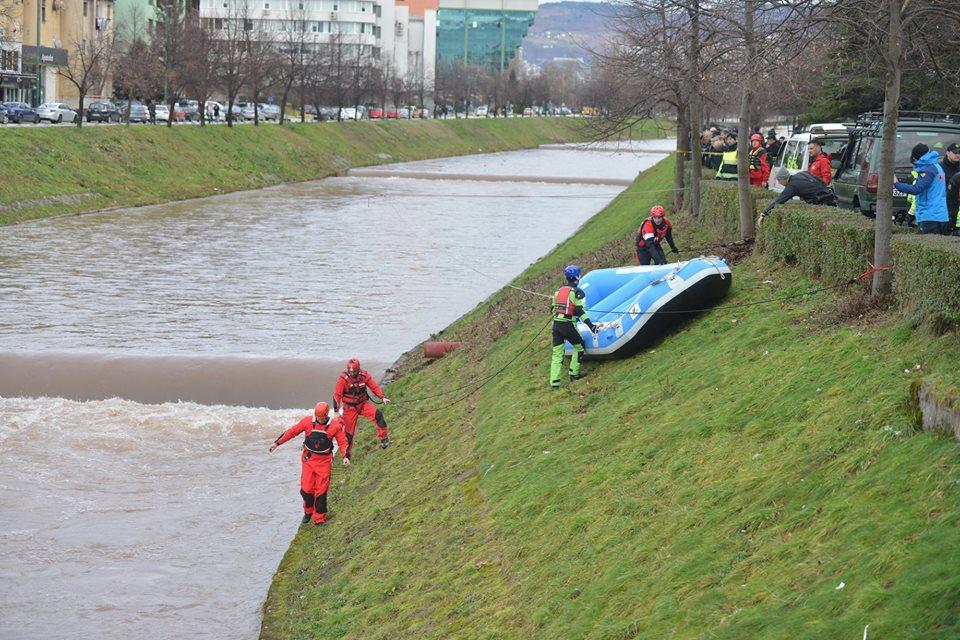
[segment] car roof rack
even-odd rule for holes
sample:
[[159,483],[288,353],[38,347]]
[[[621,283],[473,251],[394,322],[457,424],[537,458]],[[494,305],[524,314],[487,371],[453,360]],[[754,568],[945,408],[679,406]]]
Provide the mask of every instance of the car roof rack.
[[[941,112],[935,112],[915,110],[909,110],[905,111],[898,111],[898,120],[903,121],[908,121],[940,122],[949,123],[960,124],[960,114]],[[856,122],[856,126],[870,126],[883,122],[883,112],[877,111],[861,113],[857,118]]]

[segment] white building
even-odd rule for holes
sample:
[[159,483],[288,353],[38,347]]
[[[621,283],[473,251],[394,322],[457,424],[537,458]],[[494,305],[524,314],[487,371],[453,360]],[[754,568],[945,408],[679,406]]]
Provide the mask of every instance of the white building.
[[295,29],[305,22],[307,47],[311,48],[338,43],[349,48],[349,57],[359,54],[377,59],[383,67],[412,85],[422,82],[428,95],[432,93],[435,67],[436,35],[436,7],[421,7],[425,0],[420,0],[420,5],[408,6],[408,0],[200,0],[200,16],[215,29],[222,28],[225,20],[247,19],[252,31],[269,33],[275,40],[282,41],[284,32]]

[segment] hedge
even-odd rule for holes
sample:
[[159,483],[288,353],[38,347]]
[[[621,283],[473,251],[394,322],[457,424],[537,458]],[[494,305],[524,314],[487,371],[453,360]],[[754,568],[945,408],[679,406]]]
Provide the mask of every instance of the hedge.
[[894,267],[894,294],[909,317],[917,323],[928,324],[938,331],[943,331],[960,324],[960,240],[950,237],[902,233],[894,236],[892,244],[892,259]]
[[774,260],[796,265],[809,275],[819,278],[830,284],[839,284],[864,271],[873,256],[874,235],[872,222],[860,215],[835,208],[802,204],[785,204],[777,207],[765,220],[762,229],[758,231],[758,245],[761,251]]
[[[830,284],[841,283],[864,271],[873,258],[874,229],[873,222],[851,211],[829,207],[790,203],[779,206],[766,218],[757,238],[757,248],[773,260],[797,266],[805,272]],[[895,299],[916,324],[925,324],[941,332],[960,324],[960,241],[952,237],[920,235],[901,227],[895,227],[892,242],[893,283]],[[700,224],[713,230],[719,238],[728,241],[739,239],[739,215],[736,182],[704,181],[702,185]],[[754,209],[760,211],[769,201],[770,191],[754,190]]]

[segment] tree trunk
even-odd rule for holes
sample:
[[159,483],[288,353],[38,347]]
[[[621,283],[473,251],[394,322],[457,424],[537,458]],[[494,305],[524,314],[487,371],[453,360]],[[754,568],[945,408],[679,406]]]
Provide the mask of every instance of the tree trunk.
[[287,102],[294,80],[293,75],[292,75],[285,85],[281,101],[280,112],[278,124],[283,125],[284,124]]
[[84,117],[84,113],[85,93],[80,91],[78,99],[78,115],[76,119],[76,124],[78,128],[82,128]]
[[740,221],[740,237],[744,240],[755,236],[755,207],[749,180],[749,118],[753,95],[752,87],[756,61],[754,23],[754,0],[744,0],[744,21],[743,28],[745,44],[745,65],[742,81],[741,101],[739,117],[737,148],[739,215]]
[[[903,59],[903,48],[901,28],[900,0],[884,0],[888,14],[887,53],[886,58],[886,80],[884,100],[883,131],[879,163],[877,202],[875,226],[874,265],[890,265],[893,205],[892,185],[895,179],[896,139]],[[883,295],[891,292],[892,279],[889,271],[878,271],[873,274],[872,291],[873,295]]]
[[168,105],[169,113],[167,124],[168,128],[172,128],[174,120],[175,101],[172,97]]
[[702,128],[700,109],[699,86],[700,69],[699,42],[699,2],[695,0],[688,10],[690,17],[690,37],[688,57],[689,63],[689,80],[691,87],[688,93],[688,118],[690,125],[691,139],[689,199],[689,209],[693,217],[697,218],[700,213],[700,185],[702,177],[702,156],[700,144],[700,135]]
[[232,108],[234,104],[235,94],[229,94],[227,107],[226,120],[228,128],[233,128],[233,112]]
[[689,152],[689,139],[690,129],[686,105],[680,100],[677,109],[677,127],[676,156],[673,186],[673,208],[675,212],[682,208],[683,200],[685,162]]

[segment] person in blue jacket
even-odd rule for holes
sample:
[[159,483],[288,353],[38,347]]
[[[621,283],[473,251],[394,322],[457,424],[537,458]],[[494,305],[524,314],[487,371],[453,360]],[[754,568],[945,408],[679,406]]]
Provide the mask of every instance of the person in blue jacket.
[[911,184],[895,180],[894,187],[898,190],[916,197],[916,208],[915,213],[918,230],[920,234],[949,234],[948,225],[949,216],[946,201],[946,182],[945,173],[939,162],[939,154],[935,151],[931,151],[927,145],[920,143],[913,148],[911,156],[917,175],[915,182]]

